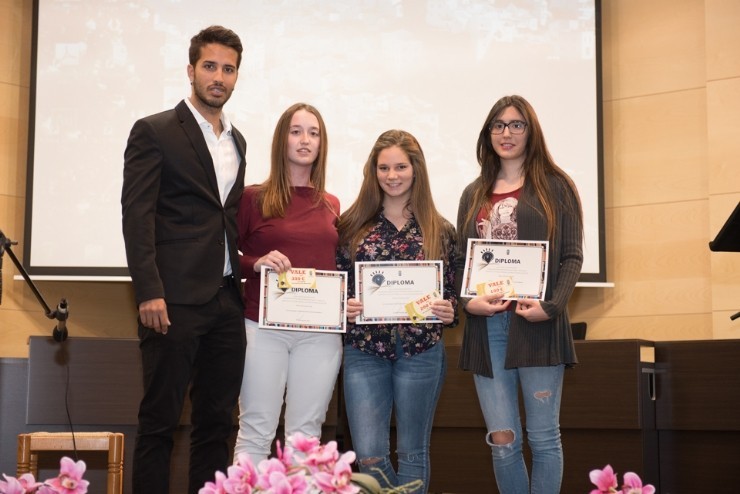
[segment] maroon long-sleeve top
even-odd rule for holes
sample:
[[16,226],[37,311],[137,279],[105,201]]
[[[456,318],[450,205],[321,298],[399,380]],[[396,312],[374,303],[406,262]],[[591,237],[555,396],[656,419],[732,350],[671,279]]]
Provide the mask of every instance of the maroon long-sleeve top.
[[293,267],[312,268],[323,270],[336,270],[335,256],[338,240],[336,225],[340,210],[339,199],[328,193],[324,193],[324,200],[316,202],[313,187],[291,187],[291,200],[284,217],[263,218],[258,200],[259,192],[258,186],[247,186],[244,191],[238,213],[238,248],[241,253],[240,262],[242,275],[246,277],[244,289],[245,317],[254,321],[258,321],[260,282],[260,273],[254,271],[254,265],[263,256],[273,250],[277,250],[288,257]]

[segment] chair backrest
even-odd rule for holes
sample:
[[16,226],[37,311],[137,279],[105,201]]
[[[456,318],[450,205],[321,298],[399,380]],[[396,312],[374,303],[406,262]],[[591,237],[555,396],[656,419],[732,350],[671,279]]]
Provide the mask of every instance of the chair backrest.
[[38,452],[55,451],[108,451],[107,494],[123,494],[122,486],[124,443],[124,437],[123,433],[103,432],[81,432],[77,433],[57,432],[36,432],[19,434],[18,439],[17,462],[17,474],[31,473],[37,477]]
[[571,323],[571,327],[572,333],[574,340],[583,340],[586,338],[587,326],[587,322],[575,322]]

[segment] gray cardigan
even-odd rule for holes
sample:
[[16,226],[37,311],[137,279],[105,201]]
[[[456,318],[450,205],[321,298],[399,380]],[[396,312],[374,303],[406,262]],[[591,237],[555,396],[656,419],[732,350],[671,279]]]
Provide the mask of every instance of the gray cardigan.
[[[568,314],[567,305],[579,276],[583,261],[582,240],[582,222],[578,215],[568,211],[578,211],[577,198],[574,191],[560,177],[552,176],[549,182],[562,202],[569,201],[576,206],[572,208],[557,207],[558,227],[556,242],[550,242],[547,288],[542,307],[550,318],[545,321],[532,323],[512,312],[505,364],[506,368],[545,366],[563,364],[571,366],[577,363]],[[486,317],[473,315],[467,312],[459,365],[462,370],[469,370],[486,377],[493,377],[488,343]],[[547,238],[547,223],[541,203],[532,188],[525,184],[520,196],[517,211],[518,240],[542,240]],[[473,207],[474,192],[480,185],[480,177],[465,188],[461,197],[458,211],[457,228],[459,239],[456,260],[456,289],[460,294],[468,238],[478,238],[475,220],[464,224],[467,212]],[[461,299],[465,308],[469,299]]]

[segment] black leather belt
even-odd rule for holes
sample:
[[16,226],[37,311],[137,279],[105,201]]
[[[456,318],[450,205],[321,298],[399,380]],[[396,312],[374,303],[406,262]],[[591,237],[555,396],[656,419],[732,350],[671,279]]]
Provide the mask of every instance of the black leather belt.
[[235,276],[231,275],[223,278],[221,283],[220,288],[224,288],[235,287],[236,285],[236,281]]

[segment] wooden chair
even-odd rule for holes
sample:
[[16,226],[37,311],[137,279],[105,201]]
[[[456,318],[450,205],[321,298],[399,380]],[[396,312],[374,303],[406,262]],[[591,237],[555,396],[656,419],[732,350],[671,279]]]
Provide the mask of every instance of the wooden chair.
[[74,441],[71,433],[33,432],[35,433],[23,433],[18,435],[17,462],[17,476],[31,472],[35,478],[38,474],[38,452],[47,451],[74,451],[76,446],[76,451],[108,451],[107,494],[122,494],[122,479],[124,444],[124,437],[123,433],[103,432],[79,432],[74,434]]

